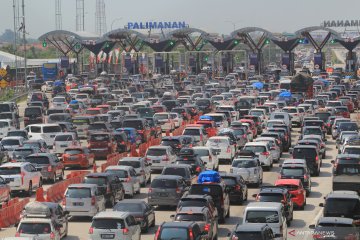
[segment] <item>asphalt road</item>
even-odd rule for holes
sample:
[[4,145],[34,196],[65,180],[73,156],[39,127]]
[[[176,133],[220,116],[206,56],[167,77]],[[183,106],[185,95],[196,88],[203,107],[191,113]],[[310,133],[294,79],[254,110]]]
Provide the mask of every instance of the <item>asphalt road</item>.
[[[323,202],[323,197],[331,191],[331,181],[332,175],[331,171],[332,167],[330,161],[334,159],[337,154],[334,140],[328,137],[327,146],[327,157],[323,161],[320,176],[312,178],[312,191],[310,195],[307,199],[307,204],[304,210],[294,210],[294,219],[288,229],[288,240],[309,239],[310,232],[308,226],[316,221],[322,214],[322,209],[319,205],[319,203]],[[219,225],[219,239],[227,239],[227,235],[234,227],[238,223],[242,222],[243,211],[248,203],[255,200],[251,196],[259,191],[255,188],[249,188],[248,201],[241,206],[236,205],[232,205],[230,209],[230,218],[226,220],[226,223]],[[68,237],[64,238],[67,240],[88,239],[88,232],[91,223],[91,219],[82,218],[70,219]],[[156,227],[150,229],[149,233],[143,234],[141,239],[147,240],[154,239],[154,234],[158,225],[165,221],[171,221],[170,215],[175,213],[173,209],[160,208],[162,209],[156,209]],[[264,185],[272,185],[278,177],[279,168],[279,164],[275,164],[270,172],[264,172]],[[0,230],[0,238],[3,237],[14,236],[16,231],[15,227]],[[135,198],[147,200],[148,187],[141,189],[141,193],[135,196]],[[296,143],[299,134],[296,132],[300,129],[294,128],[292,136],[293,144]],[[221,165],[219,170],[229,172],[230,166],[228,165]],[[26,103],[20,103],[20,112],[22,113]],[[289,157],[289,153],[284,153],[282,160]],[[352,114],[352,118],[356,118],[356,114]],[[104,161],[98,161],[98,167],[102,162]],[[45,191],[49,186],[50,185],[45,185]],[[66,171],[67,175],[70,171]],[[157,174],[153,174],[154,178]]]

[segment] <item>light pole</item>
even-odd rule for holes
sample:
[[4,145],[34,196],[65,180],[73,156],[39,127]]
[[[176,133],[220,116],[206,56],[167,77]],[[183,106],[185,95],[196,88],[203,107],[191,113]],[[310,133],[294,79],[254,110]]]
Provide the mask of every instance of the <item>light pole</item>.
[[111,26],[111,30],[113,30],[113,24],[117,21],[119,21],[123,19],[122,17],[118,18],[117,18],[112,21]]

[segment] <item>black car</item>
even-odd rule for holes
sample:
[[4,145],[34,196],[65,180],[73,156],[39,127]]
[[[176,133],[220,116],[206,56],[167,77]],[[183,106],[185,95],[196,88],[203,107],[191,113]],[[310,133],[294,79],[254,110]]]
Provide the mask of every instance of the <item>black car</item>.
[[335,160],[330,161],[334,164],[333,171],[332,187],[334,191],[337,190],[346,190],[355,191],[360,193],[360,158],[358,154],[339,154]]
[[207,207],[210,211],[213,217],[218,217],[218,212],[215,204],[211,196],[209,195],[197,195],[193,194],[195,195],[187,195],[182,197],[179,202],[177,208],[178,209],[182,207],[193,207],[191,206],[198,207]]
[[298,164],[294,163],[295,164],[290,164],[280,165],[281,168],[279,177],[282,179],[300,179],[304,188],[306,191],[306,196],[310,196],[309,195],[311,191],[311,179],[310,172],[308,168],[302,164]]
[[130,144],[127,143],[129,142],[128,139],[127,134],[124,132],[115,132],[114,131],[113,136],[117,144],[117,148],[119,153],[127,152],[130,151]]
[[310,225],[309,228],[314,230],[315,233],[318,233],[313,235],[313,239],[359,239],[355,237],[358,236],[358,232],[357,227],[354,222],[353,219],[349,218],[339,217],[322,217],[318,220],[316,225]]
[[196,177],[193,172],[190,165],[185,164],[171,164],[164,167],[161,173],[161,175],[172,175],[179,176],[183,177],[184,181],[186,182],[189,187],[195,178]]
[[146,203],[144,200],[133,199],[129,200],[127,199],[119,202],[113,207],[113,211],[129,212],[135,219],[140,224],[142,232],[148,232],[150,227],[154,227],[155,225],[155,215],[154,208]]
[[40,107],[34,106],[32,107],[26,107],[24,111],[24,126],[26,127],[27,125],[34,124],[40,124],[44,122],[43,115],[44,113],[42,108]]
[[155,240],[181,239],[193,240],[197,240],[206,239],[207,235],[208,234],[203,234],[203,232],[199,225],[195,222],[190,222],[182,221],[180,222],[164,222],[159,226],[157,231],[155,235]]
[[115,204],[115,202],[124,199],[125,191],[123,186],[120,180],[116,175],[109,173],[93,173],[86,175],[82,183],[95,184],[98,186],[99,193],[104,195],[106,202],[109,207],[113,207]]
[[205,170],[206,170],[205,164],[197,154],[195,154],[194,150],[190,148],[182,148],[178,154],[178,156],[176,159],[175,164],[183,164],[190,165],[193,173],[199,174],[200,173]]
[[226,185],[226,187],[229,192],[230,202],[233,203],[241,204],[245,201],[247,201],[248,193],[248,189],[246,184],[242,176],[235,174],[223,172],[219,172],[221,177],[224,181]]
[[271,228],[271,227],[266,224],[262,225],[263,224],[237,224],[233,232],[228,235],[230,238],[228,239],[240,239],[261,240],[271,240],[275,239],[275,236]]
[[292,151],[292,155],[294,159],[305,159],[308,167],[312,176],[319,176],[320,172],[321,160],[319,149],[315,146],[307,145],[297,145],[290,151]]

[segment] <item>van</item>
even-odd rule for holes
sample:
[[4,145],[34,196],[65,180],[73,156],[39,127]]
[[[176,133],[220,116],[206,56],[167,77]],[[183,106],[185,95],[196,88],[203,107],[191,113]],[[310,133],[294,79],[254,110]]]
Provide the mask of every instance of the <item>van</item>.
[[76,131],[79,138],[86,139],[88,135],[88,131],[89,125],[93,123],[94,121],[94,117],[90,116],[77,116],[72,118],[72,124],[76,127]]
[[46,143],[49,148],[53,147],[54,140],[56,135],[60,133],[62,133],[62,129],[59,124],[31,124],[33,125],[29,125],[24,129],[27,130],[29,135],[29,139],[34,140],[39,139],[43,139]]
[[272,120],[283,120],[286,125],[290,127],[290,130],[292,125],[290,114],[289,116],[289,113],[285,112],[284,112],[272,112],[269,119]]
[[44,120],[43,115],[44,115],[42,107],[34,106],[32,107],[26,107],[24,111],[24,125],[25,127],[30,124],[39,124],[44,123]]
[[261,223],[270,226],[275,236],[275,239],[287,239],[287,227],[285,211],[282,203],[272,202],[252,202],[247,205],[244,211],[243,218],[243,224],[257,224]]
[[151,163],[151,169],[154,170],[161,170],[166,166],[175,162],[176,158],[175,154],[170,146],[152,146],[150,147],[149,147],[145,155],[148,163]]

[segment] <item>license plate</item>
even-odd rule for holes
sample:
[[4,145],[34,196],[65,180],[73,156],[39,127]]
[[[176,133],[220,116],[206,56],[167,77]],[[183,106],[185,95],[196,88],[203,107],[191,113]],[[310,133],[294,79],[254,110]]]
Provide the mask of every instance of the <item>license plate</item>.
[[13,182],[14,180],[14,178],[7,178],[8,181]]
[[76,156],[72,156],[71,155],[70,160],[77,160],[77,157]]
[[151,162],[156,163],[160,163],[160,160],[154,160]]
[[160,193],[159,195],[162,197],[167,197],[168,195],[168,193]]
[[101,234],[101,238],[104,239],[113,239],[115,236],[115,234]]
[[75,202],[74,201],[73,206],[82,206],[85,204],[82,202]]

